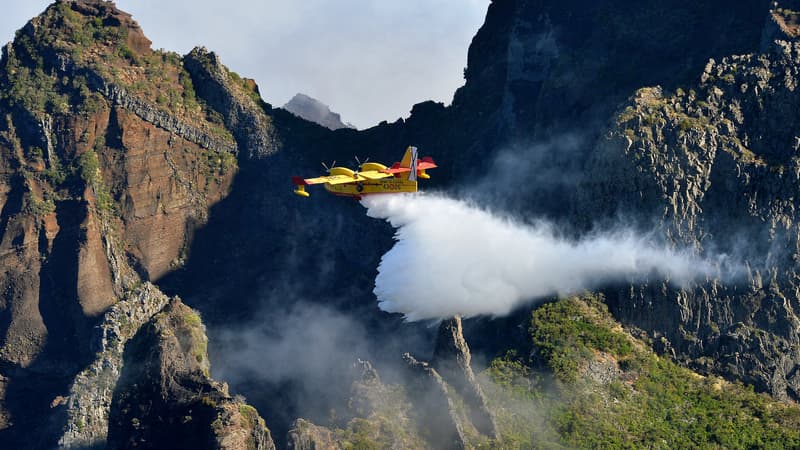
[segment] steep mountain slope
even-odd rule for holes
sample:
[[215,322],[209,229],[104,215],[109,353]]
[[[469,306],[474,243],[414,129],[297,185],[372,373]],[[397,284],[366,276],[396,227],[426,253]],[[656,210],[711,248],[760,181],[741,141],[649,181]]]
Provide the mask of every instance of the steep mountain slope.
[[[659,87],[641,89],[617,118],[611,133],[598,144],[593,172],[599,176],[588,177],[593,197],[584,201],[583,210],[595,218],[627,209],[626,202],[638,201],[648,216],[658,218],[662,231],[675,242],[711,252],[726,252],[743,260],[743,272],[681,292],[660,284],[617,293],[613,298],[614,312],[659,336],[663,334],[677,353],[686,357],[707,372],[719,373],[754,384],[780,398],[800,398],[798,338],[797,257],[798,230],[794,204],[798,183],[796,130],[798,97],[795,91],[800,51],[797,42],[777,41],[765,53],[730,57],[708,63],[699,84],[667,94]],[[649,301],[653,287],[665,293],[657,304]]]
[[[237,143],[211,109],[196,100],[189,76],[177,55],[152,51],[138,24],[110,3],[90,1],[59,1],[17,33],[14,42],[4,47],[0,70],[0,157],[3,170],[0,206],[3,264],[0,276],[3,292],[0,312],[2,393],[0,440],[20,446],[52,446],[67,424],[66,397],[76,398],[76,375],[102,356],[96,340],[106,316],[122,310],[129,320],[137,302],[156,305],[149,300],[164,297],[157,290],[142,294],[142,282],[155,280],[181,263],[194,229],[207,219],[207,208],[226,194],[236,171]],[[148,306],[134,315],[139,326],[161,307]],[[105,388],[114,387],[115,358],[108,359],[113,377]],[[124,341],[137,330],[133,328],[114,338]]]

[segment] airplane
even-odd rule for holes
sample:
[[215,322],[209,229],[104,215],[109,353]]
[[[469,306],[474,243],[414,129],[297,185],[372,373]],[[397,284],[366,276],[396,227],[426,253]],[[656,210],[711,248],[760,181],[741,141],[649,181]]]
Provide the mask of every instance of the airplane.
[[410,145],[406,150],[402,160],[389,167],[382,164],[366,160],[362,163],[356,158],[358,166],[355,171],[345,167],[329,167],[322,163],[329,175],[306,179],[296,176],[292,177],[292,183],[296,186],[293,192],[299,196],[308,197],[311,195],[305,190],[305,186],[324,183],[326,190],[334,195],[359,199],[364,195],[394,193],[417,192],[418,188],[418,179],[430,179],[426,171],[437,167],[431,157],[418,158],[418,149]]

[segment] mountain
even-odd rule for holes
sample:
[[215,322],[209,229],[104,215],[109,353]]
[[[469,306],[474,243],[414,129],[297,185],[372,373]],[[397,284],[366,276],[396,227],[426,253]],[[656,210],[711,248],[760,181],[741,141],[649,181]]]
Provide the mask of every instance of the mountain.
[[[54,4],[18,32],[13,42],[4,47],[0,70],[1,101],[0,152],[2,163],[2,249],[4,260],[0,281],[3,286],[2,318],[2,405],[0,438],[12,447],[85,446],[104,442],[109,430],[109,407],[120,377],[125,378],[124,352],[169,300],[151,283],[181,264],[192,232],[208,219],[208,208],[227,194],[237,168],[238,145],[218,114],[197,99],[180,55],[151,51],[150,42],[130,16],[106,2],[61,1]],[[215,386],[209,377],[204,344],[196,350],[196,362],[178,368],[197,383]],[[159,332],[175,335],[186,332],[165,321]],[[206,338],[200,323],[190,335],[200,342]],[[153,361],[168,360],[174,355],[165,352],[152,354]],[[229,399],[224,389],[214,387],[231,406],[241,402]],[[146,391],[158,385],[137,384]],[[214,414],[214,408],[206,407],[205,415]]]
[[316,123],[332,130],[344,128],[355,128],[353,125],[342,123],[340,114],[332,112],[328,106],[318,100],[301,93],[298,93],[288,102],[282,108],[299,117],[308,121]]
[[[757,2],[494,0],[470,47],[464,84],[449,107],[431,101],[415,105],[409,118],[363,130],[330,130],[263,102],[255,83],[227,69],[216,54],[200,46],[186,55],[154,50],[136,21],[109,1],[59,0],[19,31],[0,59],[0,379],[0,446],[11,448],[93,447],[294,448],[442,448],[636,445],[748,447],[797,447],[799,381],[796,198],[798,24],[798,5]],[[443,320],[438,328],[379,311],[372,290],[380,258],[393,244],[391,226],[365,216],[361,205],[315,196],[303,202],[292,196],[288,175],[316,172],[320,161],[347,158],[356,147],[376,160],[392,161],[410,143],[433,155],[440,167],[429,185],[525,220],[548,219],[565,235],[582,236],[619,223],[662,237],[673,246],[737,258],[735,270],[680,288],[656,276],[633,283],[612,283],[595,292],[516,310],[509,317]]]

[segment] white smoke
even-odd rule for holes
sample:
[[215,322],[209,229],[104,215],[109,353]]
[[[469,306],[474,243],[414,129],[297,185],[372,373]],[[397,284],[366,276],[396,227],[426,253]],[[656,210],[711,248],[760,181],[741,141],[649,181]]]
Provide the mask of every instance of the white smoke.
[[614,281],[633,281],[657,275],[679,285],[712,274],[714,265],[686,251],[672,250],[630,230],[596,234],[574,241],[559,237],[551,225],[541,223],[531,226],[500,217],[461,201],[433,195],[432,194],[368,196],[361,201],[370,217],[385,219],[396,228],[396,244],[381,258],[374,290],[382,310],[402,314],[410,321],[451,317],[458,314],[467,317],[482,315],[501,316],[524,304],[549,296],[577,293]]

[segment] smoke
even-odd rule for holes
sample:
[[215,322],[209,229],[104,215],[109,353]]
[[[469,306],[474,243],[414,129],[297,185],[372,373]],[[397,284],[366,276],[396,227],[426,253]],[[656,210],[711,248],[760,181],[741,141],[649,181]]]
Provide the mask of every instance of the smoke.
[[368,360],[380,370],[381,378],[386,381],[402,380],[402,351],[422,352],[430,346],[433,331],[419,324],[415,326],[396,320],[389,320],[375,308],[366,291],[360,296],[382,320],[380,329],[369,323],[369,313],[362,310],[345,311],[333,298],[325,298],[331,305],[318,303],[291,294],[299,290],[296,286],[277,284],[273,292],[264,292],[261,301],[262,308],[251,313],[251,320],[235,320],[209,327],[209,350],[212,362],[211,370],[214,378],[230,383],[233,391],[242,393],[256,406],[271,428],[279,448],[286,447],[284,439],[294,420],[301,417],[319,424],[335,423],[339,426],[348,418],[352,383],[361,373],[353,367],[358,359]]
[[543,222],[527,225],[497,216],[465,202],[434,195],[414,194],[365,197],[362,201],[370,217],[385,219],[396,228],[396,244],[381,259],[374,292],[383,311],[403,314],[408,321],[443,318],[458,315],[469,317],[481,315],[502,316],[523,305],[554,294],[565,295],[595,288],[614,281],[641,281],[652,276],[664,278],[674,284],[683,285],[699,278],[712,276],[725,261],[723,257],[714,262],[700,258],[689,251],[675,250],[656,242],[652,236],[644,236],[625,229],[589,235],[579,240],[570,240],[559,236],[553,226]]
[[332,367],[348,367],[357,356],[366,357],[368,353],[366,342],[367,333],[363,326],[345,314],[324,306],[299,302],[287,309],[257,315],[258,321],[249,326],[223,329],[215,337],[218,341],[216,345],[225,350],[219,353],[214,375],[233,382],[254,378],[274,383],[295,381],[310,387],[324,384]]
[[231,384],[233,390],[245,394],[250,402],[256,406],[271,428],[279,448],[285,447],[285,435],[296,418],[302,417],[317,423],[327,423],[334,418],[332,411],[339,411],[346,405],[350,394],[352,364],[358,358],[370,358],[368,331],[356,318],[330,307],[287,297],[285,308],[265,298],[263,310],[253,313],[253,320],[245,323],[237,322],[209,329],[212,375]]

